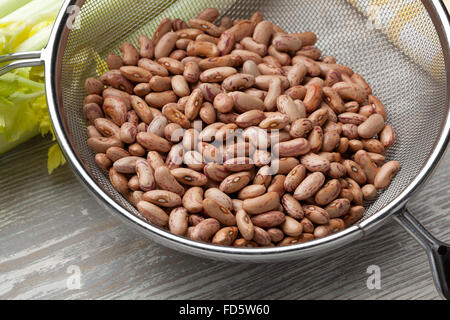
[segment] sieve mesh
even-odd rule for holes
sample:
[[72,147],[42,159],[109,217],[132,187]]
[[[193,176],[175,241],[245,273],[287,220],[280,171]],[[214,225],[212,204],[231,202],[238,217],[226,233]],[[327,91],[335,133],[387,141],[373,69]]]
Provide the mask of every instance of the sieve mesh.
[[[334,55],[339,63],[349,65],[357,72],[362,74],[371,85],[375,94],[385,103],[388,113],[388,122],[394,126],[398,139],[394,146],[389,149],[386,158],[400,161],[402,168],[387,190],[382,193],[379,198],[368,206],[364,219],[376,213],[388,204],[409,185],[425,163],[439,137],[442,122],[448,111],[445,104],[446,87],[443,55],[435,29],[421,2],[416,0],[408,1],[409,11],[390,20],[389,13],[401,7],[403,1],[385,1],[391,10],[379,13],[378,20],[381,24],[378,28],[373,28],[365,14],[369,1],[359,1],[359,6],[354,6],[355,1],[334,0],[318,1],[298,1],[288,0],[266,1],[232,1],[228,0],[214,1],[159,1],[89,0],[83,5],[75,26],[69,35],[62,60],[61,73],[62,107],[72,142],[87,170],[103,189],[121,206],[138,215],[137,211],[112,187],[106,174],[96,167],[92,151],[86,145],[86,124],[82,114],[82,102],[85,96],[84,81],[87,77],[96,76],[103,70],[105,56],[112,51],[118,53],[119,44],[126,40],[136,44],[139,34],[152,35],[161,19],[178,17],[186,19],[193,18],[202,8],[217,7],[220,12],[234,18],[248,18],[257,10],[261,10],[266,18],[289,32],[299,32],[309,30],[316,32],[319,40],[317,45],[325,55]],[[414,42],[414,48],[404,45],[400,39]],[[411,40],[424,36],[428,41],[417,41]],[[406,23],[413,24],[414,28],[405,28]],[[420,12],[419,16],[412,16],[412,12]]]

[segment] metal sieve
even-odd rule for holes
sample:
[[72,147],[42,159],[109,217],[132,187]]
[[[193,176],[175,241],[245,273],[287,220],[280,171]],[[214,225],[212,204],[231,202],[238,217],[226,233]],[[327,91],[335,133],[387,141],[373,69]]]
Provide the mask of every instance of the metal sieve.
[[[42,52],[20,53],[1,57],[0,62],[18,60],[0,69],[0,75],[17,67],[45,64],[47,98],[52,121],[59,143],[77,175],[104,207],[113,212],[157,242],[177,250],[204,257],[243,262],[269,262],[299,258],[339,247],[362,238],[390,220],[391,215],[423,245],[429,256],[436,285],[443,296],[450,299],[450,247],[432,237],[413,217],[406,208],[408,200],[428,178],[442,156],[449,139],[450,125],[448,84],[449,80],[449,45],[450,27],[449,18],[443,2],[438,0],[384,1],[374,17],[371,13],[373,1],[355,0],[298,1],[288,0],[269,1],[263,0],[200,0],[196,1],[120,0],[66,0],[63,5],[47,46]],[[105,68],[104,59],[108,53],[118,52],[119,44],[126,40],[136,44],[139,34],[151,35],[161,19],[179,17],[187,20],[206,7],[217,7],[222,14],[235,18],[249,18],[256,9],[262,11],[265,17],[290,32],[315,31],[319,39],[317,45],[325,55],[334,55],[339,63],[348,65],[364,76],[371,85],[375,93],[387,106],[388,122],[394,126],[399,140],[388,151],[387,158],[400,161],[402,168],[386,191],[381,193],[378,199],[369,205],[364,216],[358,224],[329,237],[291,246],[253,249],[217,246],[177,236],[150,224],[111,186],[107,175],[96,166],[93,152],[86,146],[86,124],[82,112],[82,105],[85,95],[84,80]]]

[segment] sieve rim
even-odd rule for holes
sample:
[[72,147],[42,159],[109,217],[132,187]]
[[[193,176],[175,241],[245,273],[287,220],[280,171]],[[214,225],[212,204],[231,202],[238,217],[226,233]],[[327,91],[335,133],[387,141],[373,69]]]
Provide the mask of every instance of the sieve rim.
[[[196,241],[176,235],[152,225],[122,207],[106,193],[87,171],[71,142],[71,138],[64,120],[62,101],[59,79],[58,69],[61,65],[66,38],[70,32],[66,24],[69,18],[68,8],[73,5],[82,6],[86,0],[66,0],[63,5],[53,28],[48,45],[43,54],[45,65],[47,100],[51,119],[55,134],[62,150],[77,176],[87,188],[103,206],[157,242],[177,250],[199,255],[224,259],[257,262],[270,260],[283,260],[295,257],[306,256],[339,247],[363,237],[367,233],[371,232],[386,222],[388,217],[403,210],[407,202],[419,189],[429,177],[443,155],[450,138],[450,115],[448,111],[443,125],[440,136],[425,164],[407,188],[402,191],[392,202],[364,221],[333,235],[308,242],[288,246],[267,248],[257,248],[251,249],[220,246]],[[450,26],[448,14],[441,0],[421,0],[431,17],[438,33],[444,53],[447,84],[450,83],[449,78]],[[449,106],[449,93],[446,92],[446,105]]]

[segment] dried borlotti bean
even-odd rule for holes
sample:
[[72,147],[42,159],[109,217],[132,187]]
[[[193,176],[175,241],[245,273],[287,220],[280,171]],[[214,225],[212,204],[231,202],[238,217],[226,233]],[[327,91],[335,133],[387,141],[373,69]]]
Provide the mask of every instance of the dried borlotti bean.
[[144,219],[179,236],[223,246],[246,248],[293,245],[332,235],[357,222],[364,214],[364,201],[373,201],[382,190],[388,188],[400,169],[400,162],[387,158],[386,151],[397,142],[394,127],[387,123],[386,108],[361,74],[356,73],[349,67],[339,64],[333,56],[323,56],[315,34],[309,31],[289,33],[265,19],[262,12],[255,12],[249,19],[235,20],[221,15],[216,8],[206,8],[190,20],[164,18],[151,35],[140,35],[136,43],[124,42],[119,48],[121,55],[111,53],[105,58],[109,70],[98,78],[90,77],[85,80],[86,95],[82,111],[87,121],[87,145],[95,154],[94,159],[99,168],[107,172],[112,186],[135,206]]

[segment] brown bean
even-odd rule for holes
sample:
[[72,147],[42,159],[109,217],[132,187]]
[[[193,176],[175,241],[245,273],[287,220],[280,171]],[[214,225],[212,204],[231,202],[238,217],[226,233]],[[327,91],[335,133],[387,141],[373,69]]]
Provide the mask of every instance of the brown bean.
[[293,35],[285,34],[281,34],[279,33],[274,36],[272,40],[272,44],[277,50],[287,52],[297,51],[301,49],[302,45],[302,41]]
[[222,206],[216,201],[212,199],[204,199],[203,201],[203,205],[204,213],[208,216],[216,219],[221,223],[227,226],[231,226],[236,225],[236,220],[235,216],[231,213],[231,211],[223,206]]
[[123,56],[122,59],[124,64],[128,66],[136,66],[139,59],[139,54],[135,47],[131,43],[127,42],[124,42],[120,47]]
[[133,90],[136,95],[141,97],[145,96],[151,92],[151,88],[149,83],[140,83],[136,85]]
[[[182,50],[178,49],[178,50],[171,51],[173,52],[168,57],[176,60],[181,61],[187,56],[187,52],[184,50]],[[184,65],[183,62],[182,64]]]
[[152,151],[165,152],[169,152],[172,146],[171,146],[170,142],[169,142],[165,139],[152,133],[146,132],[141,132],[137,134],[136,138],[137,142],[147,149]]
[[323,173],[319,172],[314,172],[305,178],[299,185],[296,189],[294,193],[294,198],[298,200],[303,200],[307,199],[311,197],[321,188],[325,181],[325,177]]
[[364,90],[363,88],[356,84],[347,82],[338,82],[331,87],[340,95],[342,99],[347,100],[351,100],[359,102],[357,103],[362,103],[367,99],[367,95]]
[[380,168],[374,180],[374,186],[378,189],[384,189],[388,187],[394,177],[400,169],[400,163],[397,161],[389,161]]
[[148,83],[153,75],[150,72],[143,68],[135,66],[124,66],[120,68],[120,70],[121,74],[127,79],[134,82],[139,83]]
[[149,107],[145,101],[141,98],[137,96],[132,95],[130,98],[133,109],[142,121],[149,125],[152,120],[153,120],[153,115]]
[[239,158],[235,158],[227,159],[224,163],[224,167],[229,171],[233,172],[237,172],[246,171],[252,169],[254,166],[252,159],[245,157],[237,157]]
[[330,203],[324,208],[327,212],[330,218],[336,218],[341,217],[347,214],[350,209],[350,202],[348,199],[344,198],[340,198],[335,200]]
[[134,87],[133,83],[123,76],[121,72],[118,70],[110,70],[102,75],[99,79],[104,84],[112,87],[119,90],[124,91],[130,95],[133,91]]
[[268,192],[276,192],[280,198],[285,193],[284,184],[286,177],[283,175],[276,175],[272,180],[270,185],[267,189]]
[[254,248],[258,247],[258,244],[255,242],[250,240],[250,241],[243,238],[242,238],[235,240],[233,244],[234,247],[239,247]]
[[211,243],[221,245],[228,246],[232,245],[238,235],[238,228],[236,227],[227,227],[220,229],[214,236]]
[[228,176],[221,182],[220,186],[220,190],[228,194],[236,192],[240,190],[244,187],[250,182],[251,178],[250,174],[247,172],[240,172],[238,173],[232,174]]
[[[177,49],[177,50],[172,51],[168,58],[180,61],[181,65],[185,66],[184,65],[181,61],[187,56],[187,52],[184,50]],[[177,67],[176,71],[171,72],[173,73],[180,72],[181,67]],[[173,64],[169,67],[174,68],[175,66],[175,64]],[[165,58],[161,58],[157,61],[162,61],[160,60]]]
[[233,26],[233,22],[230,17],[225,16],[221,18],[219,22],[219,27],[220,27],[226,30],[232,27]]
[[104,136],[107,137],[115,137],[120,139],[120,128],[113,122],[105,118],[96,118],[94,121],[95,128]]
[[347,171],[347,175],[354,180],[360,185],[362,185],[366,183],[367,179],[363,169],[359,166],[359,164],[351,160],[346,159],[343,163]]
[[392,126],[388,124],[387,124],[381,132],[379,136],[380,141],[386,149],[387,148],[388,148],[394,144],[396,137],[395,132]]
[[97,153],[95,156],[95,161],[98,166],[102,169],[106,171],[112,166],[112,162],[107,156],[105,153]]
[[269,228],[267,231],[270,237],[272,242],[275,243],[279,242],[280,241],[284,238],[284,235],[282,231],[278,228]]
[[[274,173],[276,173],[282,175],[286,175],[290,173],[295,167],[299,165],[300,161],[297,158],[293,157],[288,157],[286,158],[272,159],[271,163],[271,167]],[[267,159],[270,160],[271,156],[270,152],[267,156]]]
[[200,72],[199,65],[195,62],[187,62],[184,67],[184,71],[183,75],[187,82],[192,83],[196,83],[198,80],[200,76]]
[[209,188],[205,191],[204,198],[206,199],[210,199],[214,200],[220,204],[222,206],[228,209],[229,210],[233,210],[233,206],[232,199],[226,194],[219,189],[217,188]]
[[252,240],[254,235],[254,231],[255,229],[251,219],[250,218],[245,211],[241,209],[242,210],[237,210],[236,215],[236,221],[239,231],[245,240]]
[[313,60],[319,60],[322,55],[322,52],[315,46],[302,46],[302,48],[296,52],[296,55],[302,55],[307,57]]
[[120,173],[128,174],[132,174],[136,172],[136,164],[137,160],[142,159],[142,158],[137,157],[130,156],[126,157],[123,157],[115,161],[113,166],[116,171]]
[[343,177],[346,173],[347,172],[345,167],[341,163],[335,162],[331,162],[329,171],[327,173],[328,176],[335,179]]
[[203,95],[200,89],[196,89],[192,91],[191,95],[190,95],[185,108],[185,114],[188,120],[194,120],[197,116],[199,112],[203,102]]
[[232,56],[231,54],[221,56],[217,57],[213,57],[202,59],[198,64],[201,70],[207,70],[212,68],[223,67],[236,67],[241,64],[242,64],[242,60],[241,58],[236,56]]
[[192,187],[187,190],[186,191],[183,197],[182,202],[184,207],[191,213],[198,213],[202,211],[203,209],[203,189],[200,187]]
[[309,171],[314,172],[323,172],[323,173],[327,172],[330,168],[330,161],[323,157],[314,153],[308,153],[301,158],[301,162]]
[[225,90],[230,91],[234,91],[243,90],[252,87],[255,83],[255,77],[249,74],[239,74],[239,73],[228,77],[223,81],[222,86]]
[[284,194],[281,200],[282,204],[282,205],[287,214],[291,217],[295,219],[301,219],[304,217],[304,213],[301,205],[293,196],[289,194]]
[[175,44],[178,39],[178,37],[177,33],[173,32],[166,32],[156,43],[154,49],[154,58],[157,59],[168,56],[175,46]]
[[109,159],[113,162],[115,162],[122,158],[129,157],[130,155],[124,148],[120,147],[112,146],[106,150],[106,154]]
[[152,92],[145,97],[145,101],[147,102],[150,107],[161,108],[167,104],[169,103],[173,103],[177,102],[178,98],[176,94],[171,90],[167,90],[169,91],[157,92]]
[[151,122],[148,126],[146,131],[144,132],[148,132],[156,135],[162,137],[164,137],[164,130],[168,123],[168,119],[164,116],[156,116]]
[[280,198],[278,193],[274,192],[269,192],[265,194],[254,198],[247,199],[243,201],[243,209],[249,214],[256,214],[270,211],[278,208],[280,202]]
[[373,106],[375,110],[375,114],[376,113],[382,116],[386,122],[387,118],[387,114],[384,106],[382,102],[375,96],[371,94],[368,95],[368,100],[369,104]]
[[127,121],[127,109],[126,105],[121,99],[114,97],[108,97],[104,100],[103,109],[104,113],[117,125],[120,126]]
[[[128,184],[129,189],[133,190],[134,191],[140,191],[139,183],[137,175],[134,175],[129,179]],[[142,194],[139,199],[139,201],[142,200]]]
[[280,226],[281,229],[286,235],[295,237],[301,235],[303,231],[303,227],[302,224],[293,218],[289,216],[286,216],[285,220]]
[[161,166],[155,169],[154,176],[155,180],[159,187],[163,190],[165,190],[173,192],[181,196],[184,194],[184,189],[177,181],[168,168],[164,166]]
[[345,180],[347,181],[348,185],[348,190],[351,192],[352,196],[352,201],[356,204],[358,205],[363,204],[363,195],[360,187],[358,183],[352,179],[350,178],[346,178]]
[[305,217],[312,221],[313,223],[321,225],[328,224],[330,218],[329,217],[328,213],[322,208],[317,206],[311,205],[302,206],[305,213]]
[[377,190],[374,185],[370,184],[365,184],[361,189],[364,199],[369,201],[374,199],[377,195]]
[[352,207],[347,215],[343,217],[345,227],[348,227],[352,225],[362,218],[363,215],[365,210],[364,207],[360,206],[356,206]]
[[367,118],[368,119],[358,126],[358,133],[361,138],[367,138],[365,139],[371,138],[379,133],[383,130],[384,126],[384,119],[381,115],[377,114],[373,114]]
[[295,36],[302,41],[303,46],[307,46],[314,45],[317,41],[317,37],[315,33],[308,31],[306,32],[298,33],[294,33]]
[[216,45],[218,44],[219,40],[217,37],[215,37],[205,34],[199,34],[196,38],[195,40],[198,41],[205,41],[210,42]]
[[208,163],[204,168],[204,172],[207,177],[212,180],[217,182],[221,182],[231,174],[224,166],[216,163]]
[[243,113],[252,110],[260,110],[260,111],[264,110],[264,105],[263,101],[256,97],[246,93],[238,91],[235,91],[228,94],[233,100],[233,104],[232,104],[237,111],[241,113]]
[[254,40],[258,43],[268,46],[271,37],[273,32],[273,27],[271,22],[269,21],[260,21],[256,26],[254,30],[253,37]]
[[202,221],[198,224],[196,225],[192,231],[191,238],[194,240],[206,242],[210,240],[210,239],[216,232],[220,230],[220,223],[215,219],[213,218],[209,218]]
[[194,170],[186,168],[176,168],[171,170],[172,177],[173,175],[177,181],[184,184],[192,186],[202,186],[206,184],[207,182],[207,177],[201,173],[198,172]]
[[218,47],[213,43],[205,41],[199,41],[195,40],[197,41],[191,41],[188,45],[186,49],[188,55],[191,56],[197,56],[210,58],[214,57],[218,57],[220,55],[220,51]]
[[219,16],[219,11],[215,8],[206,8],[200,12],[197,16],[196,18],[198,19],[202,19],[210,22],[214,22]]
[[182,201],[180,195],[177,194],[169,191],[163,190],[152,190],[152,191],[145,192],[143,196],[143,200],[147,201],[159,206],[171,208],[176,207],[181,205]]
[[200,80],[203,82],[221,82],[228,77],[237,73],[236,69],[232,67],[217,67],[215,68],[211,68],[204,71],[200,74]]
[[339,196],[341,189],[341,185],[338,179],[331,179],[333,180],[329,180],[316,194],[315,197],[315,201],[318,205],[323,206],[328,204],[334,200]]
[[293,245],[310,241],[314,240],[314,236],[312,234],[306,233],[304,233],[297,237],[286,237],[276,245],[279,245],[277,246]]
[[203,19],[195,18],[197,19],[193,19],[189,20],[189,24],[191,28],[195,28],[201,30],[206,33],[214,37],[218,37],[222,34],[222,30],[211,22]]
[[115,54],[109,54],[106,59],[107,67],[108,65],[109,70],[116,70],[120,69],[123,65],[124,64],[122,59],[119,55]]
[[170,212],[168,224],[170,232],[174,233],[174,234],[182,236],[186,235],[188,227],[188,216],[187,211],[186,209],[182,207],[177,207],[179,208],[175,208]]
[[306,109],[308,113],[314,112],[319,106],[322,100],[323,92],[322,88],[319,85],[315,84],[310,84],[305,86],[306,90],[306,94],[304,99],[303,101],[305,105]]
[[85,88],[88,94],[95,94],[100,95],[102,92],[104,88],[104,84],[100,81],[94,78],[90,77],[85,80]]
[[285,142],[281,142],[275,145],[274,146],[272,151],[279,155],[281,157],[293,157],[302,155],[306,154],[310,151],[310,147],[311,148],[309,143],[306,139],[302,138],[298,138]]
[[151,203],[144,201],[140,201],[137,203],[137,207],[142,216],[152,223],[158,226],[163,227],[167,225],[169,221],[169,217],[166,212],[157,206]]
[[253,241],[254,241],[261,246],[268,246],[271,242],[271,238],[269,234],[263,229],[259,227],[255,226],[254,229],[254,234]]
[[292,169],[286,177],[285,184],[284,182],[284,187],[287,192],[293,192],[303,180],[305,178],[306,174],[306,168],[302,165],[297,165],[296,167]]
[[313,234],[315,239],[323,238],[324,237],[328,236],[332,233],[331,229],[328,224],[327,225],[323,225],[317,226],[314,230]]
[[106,153],[107,149],[111,147],[119,147],[123,148],[123,144],[120,140],[115,137],[92,137],[87,140],[87,143],[89,147],[90,148],[97,153]]
[[375,139],[363,139],[362,142],[364,149],[370,153],[370,152],[374,153],[383,154],[385,153],[385,149],[384,146],[379,140]]
[[155,81],[155,76],[166,77],[170,74],[169,73],[168,70],[158,63],[152,60],[145,58],[139,59],[138,66],[145,69],[150,72],[151,72],[153,81]]
[[345,112],[338,115],[338,118],[341,123],[346,124],[350,124],[359,125],[366,121],[367,119],[368,118],[364,116],[356,113],[349,112]]
[[275,211],[271,211],[252,216],[251,218],[252,224],[261,228],[267,228],[276,227],[280,225],[285,221],[286,217],[283,212]]

